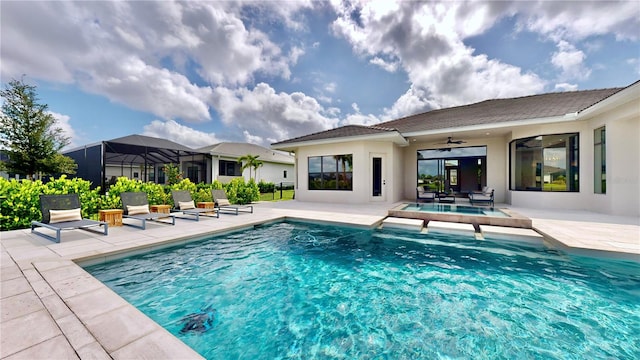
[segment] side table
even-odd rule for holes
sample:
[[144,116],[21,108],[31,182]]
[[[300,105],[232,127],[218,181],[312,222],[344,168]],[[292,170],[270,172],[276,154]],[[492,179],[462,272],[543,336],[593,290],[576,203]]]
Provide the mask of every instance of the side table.
[[157,213],[162,213],[169,214],[171,206],[169,205],[150,205],[150,212]]
[[108,223],[109,226],[122,226],[122,218],[123,210],[119,209],[106,209],[104,210],[99,210],[99,220]]
[[214,213],[215,211],[215,203],[213,202],[198,202],[197,205],[198,208],[209,209],[211,209],[211,213]]

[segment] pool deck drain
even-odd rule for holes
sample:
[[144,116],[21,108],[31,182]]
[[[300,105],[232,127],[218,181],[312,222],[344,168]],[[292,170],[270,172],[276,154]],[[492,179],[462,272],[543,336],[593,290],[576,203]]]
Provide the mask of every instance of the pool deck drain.
[[[70,231],[63,234],[61,243],[56,244],[30,233],[28,229],[0,232],[0,271],[1,277],[0,358],[9,360],[21,358],[36,359],[113,359],[136,358],[203,358],[193,351],[178,345],[179,350],[173,347],[177,338],[167,335],[160,327],[151,329],[148,322],[139,322],[137,316],[128,321],[129,315],[138,311],[116,295],[106,296],[111,290],[88,275],[75,263],[79,261],[99,262],[121,257],[126,253],[145,252],[173,244],[184,242],[186,238],[231,231],[259,224],[287,219],[334,222],[372,228],[379,225],[388,214],[389,204],[340,205],[294,201],[256,204],[255,214],[223,216],[219,219],[206,219],[198,222],[178,220],[175,227],[153,224],[144,231],[128,227],[111,227],[108,237],[81,231]],[[611,257],[640,262],[640,225],[637,218],[621,217],[585,212],[569,212],[528,209],[513,209],[533,219],[533,228],[545,236],[545,240],[554,239],[551,244],[570,252],[577,250],[596,257]],[[73,276],[64,275],[73,270]]]

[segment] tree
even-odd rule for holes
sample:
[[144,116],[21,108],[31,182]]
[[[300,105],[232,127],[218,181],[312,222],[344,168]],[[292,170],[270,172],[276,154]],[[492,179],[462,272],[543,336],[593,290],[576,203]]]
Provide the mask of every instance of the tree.
[[75,174],[76,164],[71,158],[62,155],[58,152],[69,143],[69,138],[64,136],[62,128],[56,127],[56,119],[47,111],[48,105],[39,103],[35,86],[26,84],[21,80],[14,79],[7,84],[4,90],[0,90],[0,95],[3,99],[2,110],[0,117],[0,145],[10,159],[3,165],[7,171],[19,174],[27,175],[29,179],[34,179],[34,175],[41,173],[47,175],[59,173]]
[[242,163],[242,171],[243,171],[247,168],[249,168],[250,172],[250,178],[253,178],[252,175],[251,171],[252,167],[255,171],[257,176],[257,171],[259,167],[263,166],[264,163],[260,160],[258,160],[259,156],[260,155],[254,155],[248,154],[238,158],[238,163]]

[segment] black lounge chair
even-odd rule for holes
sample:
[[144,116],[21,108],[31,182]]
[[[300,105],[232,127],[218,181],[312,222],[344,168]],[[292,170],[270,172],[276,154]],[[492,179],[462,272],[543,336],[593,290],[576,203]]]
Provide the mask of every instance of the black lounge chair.
[[[81,218],[81,206],[78,194],[74,193],[73,194],[55,195],[40,195],[40,205],[42,216],[42,221],[31,221],[31,232],[44,237],[59,244],[61,238],[61,230],[67,230],[80,229],[108,235],[108,224],[104,222]],[[36,227],[43,227],[55,231],[56,237],[41,232],[35,231]],[[91,228],[103,226],[103,231]]]
[[212,189],[211,191],[213,200],[215,203],[215,207],[217,207],[219,212],[223,212],[238,215],[240,211],[245,212],[253,213],[253,205],[239,205],[231,204],[228,199],[224,190],[216,190]]
[[483,205],[487,204],[494,208],[494,188],[484,187],[482,192],[470,192],[468,196],[470,201],[471,205],[481,204]]
[[[194,201],[191,196],[190,192],[187,190],[172,190],[172,196],[174,203],[174,212],[181,212],[186,215],[191,215],[195,216],[195,220],[199,221],[200,214],[213,217],[214,216],[219,218],[219,214],[218,209],[212,209],[196,208]],[[215,215],[210,215],[211,213],[215,213]]]
[[422,202],[420,201],[427,202],[434,202],[436,198],[436,193],[432,191],[428,191],[423,188],[425,187],[419,186],[416,189],[416,202]]
[[[123,222],[123,224],[140,228],[144,230],[146,227],[146,220],[154,221],[159,223],[175,225],[175,215],[173,214],[150,212],[147,195],[145,192],[124,192],[120,194],[123,207],[123,218],[128,218],[138,220],[142,222],[141,226],[136,225]],[[171,222],[159,220],[166,217],[171,218]]]

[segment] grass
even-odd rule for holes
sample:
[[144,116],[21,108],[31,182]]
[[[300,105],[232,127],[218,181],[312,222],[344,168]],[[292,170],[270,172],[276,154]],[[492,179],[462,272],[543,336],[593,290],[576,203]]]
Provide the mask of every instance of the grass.
[[283,190],[282,193],[282,199],[280,196],[281,192],[277,191],[273,193],[261,193],[260,196],[260,201],[277,201],[292,200],[294,197],[294,190]]

